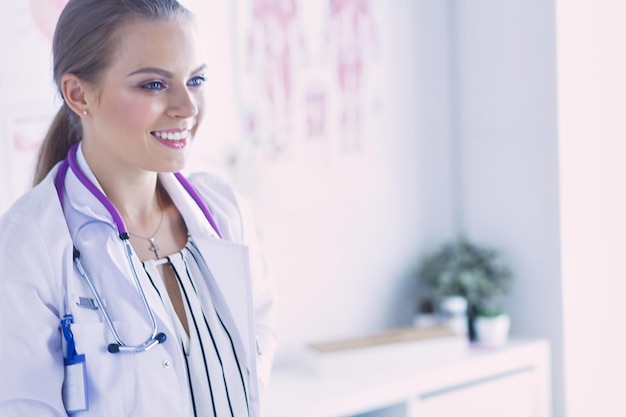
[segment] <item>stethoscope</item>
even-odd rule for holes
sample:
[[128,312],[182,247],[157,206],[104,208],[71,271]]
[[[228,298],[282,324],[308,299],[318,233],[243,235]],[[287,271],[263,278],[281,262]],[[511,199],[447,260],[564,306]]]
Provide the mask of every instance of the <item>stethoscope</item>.
[[[77,160],[78,143],[71,147],[65,160],[62,161],[55,178],[54,183],[63,212],[65,212],[63,196],[64,192],[64,181],[69,168],[89,192],[99,200],[112,217],[117,229],[119,237],[124,244],[126,257],[135,283],[139,291],[140,296],[151,325],[151,333],[149,338],[143,343],[136,345],[130,345],[123,342],[111,318],[99,293],[95,287],[89,274],[83,265],[80,258],[80,252],[73,242],[73,259],[80,275],[87,283],[92,293],[106,323],[116,342],[108,345],[107,350],[111,353],[117,353],[121,352],[136,353],[147,351],[166,340],[166,335],[158,330],[155,317],[148,303],[146,295],[135,268],[132,258],[133,251],[129,241],[129,235],[122,218],[117,209],[98,187],[94,185],[81,169]],[[221,239],[221,234],[208,207],[198,192],[181,173],[175,173],[174,175],[200,208],[212,227]]]

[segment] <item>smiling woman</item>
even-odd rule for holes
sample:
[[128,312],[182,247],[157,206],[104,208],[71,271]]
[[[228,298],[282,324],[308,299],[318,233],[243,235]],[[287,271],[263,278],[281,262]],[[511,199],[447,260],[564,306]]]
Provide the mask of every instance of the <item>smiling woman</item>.
[[[203,72],[206,67],[200,54],[195,28],[189,18],[152,22],[138,21],[125,25],[119,36],[119,46],[114,59],[97,84],[84,82],[74,74],[66,74],[62,77],[61,86],[68,105],[76,111],[88,110],[89,115],[82,118],[83,134],[83,152],[95,175],[107,179],[101,184],[107,192],[107,181],[115,181],[114,177],[135,178],[141,181],[153,171],[168,172],[180,170],[185,166],[191,141],[204,114]],[[163,134],[168,139],[170,134],[173,140],[162,140]],[[190,132],[181,139],[180,132]],[[180,138],[174,140],[176,131]]]
[[[188,181],[178,171],[184,168],[204,114],[206,64],[200,52],[193,16],[175,0],[69,0],[60,17],[53,40],[54,78],[64,101],[41,148],[34,187],[0,219],[0,318],[0,331],[11,344],[1,343],[0,415],[60,416],[79,412],[85,416],[138,415],[258,417],[260,390],[266,385],[275,346],[272,285],[256,243],[255,232],[246,205],[225,181],[208,174],[194,174]],[[47,384],[33,385],[29,375],[42,375]]]

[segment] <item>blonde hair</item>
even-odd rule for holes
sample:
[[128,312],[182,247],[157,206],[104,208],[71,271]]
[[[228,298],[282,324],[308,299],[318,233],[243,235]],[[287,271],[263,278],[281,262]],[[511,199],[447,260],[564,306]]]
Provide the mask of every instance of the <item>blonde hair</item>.
[[[175,0],[69,0],[59,17],[53,39],[53,77],[60,95],[62,75],[71,73],[83,80],[97,85],[103,72],[108,68],[114,50],[118,44],[118,36],[123,26],[137,20],[147,20],[156,21],[191,16],[190,12]],[[56,163],[64,159],[70,147],[82,139],[82,125],[80,119],[64,102],[50,125],[39,152],[33,181],[33,185],[40,183]]]

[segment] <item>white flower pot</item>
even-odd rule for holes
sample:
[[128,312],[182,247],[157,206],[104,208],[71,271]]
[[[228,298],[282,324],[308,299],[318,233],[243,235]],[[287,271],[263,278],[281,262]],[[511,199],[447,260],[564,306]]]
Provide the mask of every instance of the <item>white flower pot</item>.
[[484,317],[478,316],[475,321],[475,328],[478,342],[483,346],[492,347],[500,347],[507,343],[510,326],[510,317],[505,314],[494,317]]
[[462,335],[467,334],[467,302],[465,298],[460,296],[451,296],[442,300],[440,308],[444,324],[452,331],[457,334]]

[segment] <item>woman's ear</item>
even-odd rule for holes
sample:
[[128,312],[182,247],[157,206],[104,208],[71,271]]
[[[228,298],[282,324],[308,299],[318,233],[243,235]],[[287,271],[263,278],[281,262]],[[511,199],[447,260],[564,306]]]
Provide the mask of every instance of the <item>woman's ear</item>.
[[87,99],[88,87],[87,83],[74,74],[69,73],[62,75],[61,84],[61,91],[65,102],[79,117],[83,117],[89,115],[89,104]]

